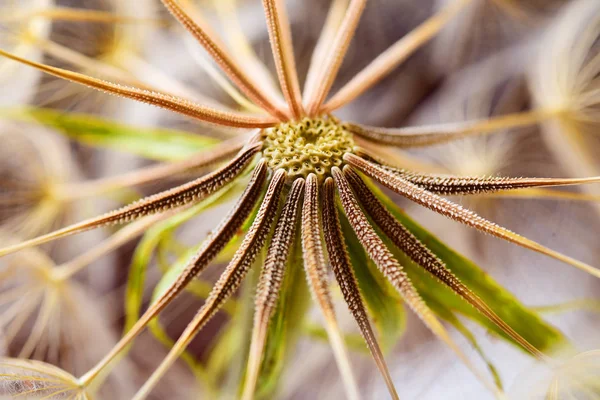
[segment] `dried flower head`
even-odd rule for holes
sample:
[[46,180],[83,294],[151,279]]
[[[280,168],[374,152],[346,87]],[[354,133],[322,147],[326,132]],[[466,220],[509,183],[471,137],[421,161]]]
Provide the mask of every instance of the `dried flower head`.
[[0,150],[0,202],[2,206],[0,214],[0,224],[20,238],[30,238],[49,231],[56,228],[64,215],[65,205],[69,200],[64,188],[71,178],[73,171],[73,164],[67,142],[43,129],[32,129],[23,131],[16,125],[8,125],[0,134],[0,140],[5,144]]
[[[462,325],[430,289],[434,284],[441,291],[457,294],[451,300],[478,312],[488,327],[543,361],[549,360],[544,351],[558,335],[531,313],[528,322],[540,324],[540,330],[516,330],[522,308],[515,300],[510,307],[493,309],[488,303],[496,296],[495,285],[481,275],[461,270],[440,244],[397,209],[374,183],[380,184],[410,201],[477,230],[556,259],[600,278],[600,271],[502,227],[443,197],[480,194],[515,189],[599,183],[600,177],[564,179],[460,176],[424,173],[390,163],[379,149],[389,146],[405,149],[449,142],[470,135],[537,122],[550,112],[537,110],[472,121],[428,126],[385,128],[338,120],[332,113],[370,89],[431,38],[471,0],[455,0],[405,38],[399,40],[328,98],[367,1],[352,0],[346,5],[334,0],[333,10],[342,10],[341,17],[328,19],[317,47],[302,92],[293,52],[291,31],[284,3],[280,0],[263,0],[263,4],[280,92],[241,65],[256,66],[256,59],[242,53],[230,52],[202,17],[200,8],[188,8],[188,1],[162,0],[164,6],[206,51],[230,82],[242,104],[251,104],[248,112],[200,104],[155,87],[127,86],[29,60],[14,53],[0,50],[1,55],[54,76],[112,94],[159,107],[203,122],[246,130],[238,137],[224,141],[209,151],[184,162],[142,170],[136,183],[163,179],[173,174],[218,164],[209,174],[105,214],[0,250],[0,256],[102,226],[128,223],[152,215],[174,212],[179,213],[224,191],[249,173],[250,179],[234,207],[196,251],[173,281],[161,290],[145,312],[116,345],[99,363],[77,380],[81,388],[93,387],[151,321],[208,267],[240,231],[246,233],[203,304],[164,359],[134,398],[145,398],[200,331],[241,286],[263,249],[267,249],[258,280],[253,327],[241,398],[254,398],[263,373],[271,368],[270,340],[288,277],[303,268],[313,298],[325,321],[325,328],[349,399],[360,398],[333,304],[328,264],[392,398],[399,398],[370,318],[374,308],[370,288],[375,276],[381,277],[381,288],[388,284],[438,338],[447,344],[493,393],[501,398],[503,390],[475,368],[439,320],[442,316],[460,329]],[[488,286],[486,301],[468,286]],[[369,263],[375,272],[365,269]]]

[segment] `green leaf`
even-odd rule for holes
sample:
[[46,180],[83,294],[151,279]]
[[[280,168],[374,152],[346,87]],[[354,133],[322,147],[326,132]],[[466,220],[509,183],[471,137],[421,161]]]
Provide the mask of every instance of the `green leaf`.
[[397,342],[405,331],[406,325],[406,315],[402,299],[397,291],[381,273],[375,264],[367,255],[344,214],[340,212],[340,220],[351,262],[357,278],[362,297],[367,307],[370,316],[379,335],[379,343],[383,351],[389,351]]
[[31,107],[0,109],[0,118],[31,123],[35,123],[52,128],[72,139],[88,145],[103,147],[134,154],[147,158],[158,160],[174,160],[183,159],[193,154],[210,148],[219,142],[217,139],[183,131],[169,129],[138,127],[120,123],[96,116],[59,111],[48,109]]
[[[477,265],[441,242],[433,235],[410,218],[374,185],[370,184],[372,190],[394,216],[399,221],[426,245],[433,253],[437,255],[458,278],[474,292],[508,324],[533,345],[541,351],[550,351],[568,344],[567,340],[560,331],[546,322],[532,309],[525,306],[512,294],[498,283]],[[490,331],[520,348],[522,348],[470,305],[444,285],[434,278],[422,268],[416,265],[404,254],[396,248],[388,241],[391,249],[405,267],[415,286],[426,302],[435,303],[452,313],[457,312],[469,318],[490,330]]]

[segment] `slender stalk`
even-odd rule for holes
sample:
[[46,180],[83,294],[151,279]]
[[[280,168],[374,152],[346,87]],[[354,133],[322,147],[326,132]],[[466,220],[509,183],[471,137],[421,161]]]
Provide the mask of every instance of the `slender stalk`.
[[169,11],[196,39],[221,68],[221,69],[244,94],[270,114],[282,121],[287,120],[287,116],[285,112],[279,108],[273,100],[267,98],[267,95],[258,87],[250,79],[224,49],[224,46],[218,42],[215,35],[202,25],[206,25],[197,14],[195,19],[192,19],[176,0],[161,0],[163,4]]
[[271,97],[283,103],[280,93],[276,87],[270,72],[264,64],[258,57],[242,28],[238,11],[238,0],[212,0],[223,29],[227,43],[232,55],[245,68],[261,88],[269,93]]
[[303,97],[305,99],[312,98],[318,84],[317,80],[325,58],[334,40],[340,25],[344,17],[349,0],[332,0],[324,26],[319,37],[315,48],[312,55],[304,88]]
[[189,283],[192,279],[203,271],[240,229],[242,225],[253,209],[259,197],[267,175],[267,168],[264,162],[260,162],[255,170],[248,186],[236,205],[215,231],[208,237],[180,275],[146,311],[134,325],[102,360],[97,364],[80,379],[86,387],[104,371],[113,361],[141,332],[154,317],[160,313]]
[[520,199],[533,199],[537,200],[541,199],[554,200],[562,200],[579,201],[600,203],[600,195],[592,195],[584,193],[546,189],[537,189],[524,189],[505,191],[501,191],[492,193],[484,194],[480,197],[489,198]]
[[[186,98],[214,108],[232,111],[231,107],[226,106],[213,98],[202,94],[192,88],[186,83],[178,80],[168,73],[141,57],[139,53],[133,52],[121,52],[118,57],[118,65],[129,71],[137,71],[136,78],[141,80],[142,84],[146,86],[150,85],[163,93],[169,93],[179,97]],[[248,104],[244,103],[240,104],[239,99],[233,99],[247,111],[262,114],[266,113],[262,109],[256,106],[249,108],[245,106],[252,104],[249,100],[244,99]]]
[[127,226],[120,230],[98,245],[93,247],[70,261],[52,269],[51,273],[54,280],[63,281],[67,280],[93,262],[130,241],[136,237],[142,235],[149,228],[166,217],[163,213],[146,217]]
[[95,78],[82,74],[28,60],[0,49],[0,55],[29,66],[54,76],[117,96],[131,99],[166,109],[194,118],[219,125],[244,128],[259,128],[272,126],[276,121],[271,118],[224,111],[197,104],[188,100],[166,94],[133,87],[125,86]]
[[160,213],[170,209],[179,208],[200,200],[217,191],[237,177],[248,165],[260,148],[260,144],[257,143],[240,152],[238,156],[222,168],[210,174],[185,184],[145,198],[114,211],[101,215],[21,243],[0,249],[0,257],[25,248],[35,246],[64,237],[111,224],[123,224],[144,216]]
[[357,324],[366,343],[385,382],[391,397],[396,400],[399,398],[385,360],[370,323],[361,295],[356,277],[354,273],[344,240],[335,204],[335,192],[334,183],[331,178],[327,178],[323,187],[323,227],[329,260],[345,301]]
[[316,175],[312,173],[307,177],[302,214],[302,248],[304,259],[304,264],[311,293],[325,320],[325,326],[332,349],[346,390],[346,394],[349,399],[355,400],[360,398],[358,387],[355,380],[341,333],[336,320],[334,307],[331,298],[321,239],[321,230],[319,222],[319,185]]
[[140,81],[129,72],[116,66],[111,65],[83,54],[68,47],[42,37],[37,37],[33,39],[33,43],[49,55],[57,59],[68,63],[81,69],[85,70],[89,73],[97,73],[106,78],[114,80],[146,90],[153,90],[153,88]]
[[285,182],[286,172],[281,169],[275,172],[256,217],[245,238],[229,264],[215,285],[205,303],[188,325],[159,367],[155,369],[151,376],[135,395],[133,400],[141,400],[145,398],[200,330],[216,313],[232,293],[239,287],[263,245],[269,232],[277,211],[279,198]]
[[141,24],[146,23],[162,24],[164,21],[148,18],[139,18],[132,16],[124,16],[105,11],[85,9],[80,9],[69,7],[63,7],[57,6],[57,7],[35,10],[29,10],[25,12],[20,12],[10,13],[0,16],[0,21],[7,22],[18,21],[41,17],[50,19],[54,21],[94,22],[101,23]]
[[397,128],[385,128],[366,126],[350,123],[345,126],[353,133],[376,143],[402,147],[420,147],[449,142],[470,136],[534,125],[562,115],[562,111],[556,110],[531,110],[524,112],[493,117],[485,119],[434,125]]
[[206,59],[205,53],[202,48],[198,48],[196,41],[192,38],[187,38],[186,42],[190,54],[195,61],[199,68],[203,70],[209,77],[218,86],[233,100],[244,110],[249,112],[263,114],[266,112],[261,107],[256,105],[242,94],[235,85],[233,85],[230,81],[211,61]]
[[296,179],[293,184],[280,216],[270,245],[265,263],[260,278],[256,296],[254,321],[246,376],[244,385],[243,400],[249,400],[253,398],[259,376],[260,368],[267,336],[268,327],[276,307],[285,272],[285,268],[296,233],[299,216],[299,206],[304,188],[304,179]]
[[356,75],[331,98],[323,107],[323,112],[331,112],[351,102],[384,78],[411,55],[435,36],[452,18],[474,0],[453,0],[449,5],[431,17],[387,49]]
[[296,64],[294,58],[291,30],[289,19],[286,12],[285,5],[282,0],[263,0],[263,5],[265,12],[272,51],[281,88],[285,99],[292,112],[293,116],[297,119],[301,118],[304,114]]
[[448,171],[443,167],[430,161],[425,161],[401,149],[391,148],[385,145],[381,145],[370,142],[356,135],[354,139],[357,144],[352,151],[362,158],[373,161],[383,165],[389,165],[400,169],[405,168],[422,172],[423,173],[444,173]]
[[399,194],[415,202],[440,214],[481,231],[556,259],[582,270],[600,279],[600,270],[543,246],[533,241],[523,237],[505,228],[499,226],[481,217],[475,213],[465,209],[459,205],[417,186],[397,176],[378,165],[351,154],[347,154],[343,157],[347,162],[368,176]]
[[329,55],[324,61],[315,81],[317,85],[314,92],[310,98],[305,99],[309,115],[313,116],[319,114],[323,103],[331,88],[340,68],[350,43],[354,35],[357,25],[366,5],[367,0],[351,0],[343,20],[335,38],[330,47]]
[[59,195],[69,199],[75,199],[91,197],[121,189],[150,183],[165,179],[171,179],[183,174],[190,172],[194,172],[211,166],[233,156],[242,149],[247,137],[245,135],[241,137],[235,137],[219,144],[209,150],[203,151],[185,160],[154,165],[111,177],[102,178],[68,185],[64,185],[60,188]]

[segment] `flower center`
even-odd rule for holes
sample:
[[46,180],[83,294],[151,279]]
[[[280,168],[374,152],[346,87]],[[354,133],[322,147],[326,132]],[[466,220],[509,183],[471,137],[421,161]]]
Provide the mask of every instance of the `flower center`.
[[264,143],[262,151],[264,158],[270,168],[275,169],[281,168],[285,169],[290,180],[300,177],[306,177],[311,173],[315,173],[320,181],[329,175],[332,167],[343,165],[343,154],[353,151],[354,143],[351,133],[332,116],[315,118],[305,118],[296,122],[286,122],[264,130]]

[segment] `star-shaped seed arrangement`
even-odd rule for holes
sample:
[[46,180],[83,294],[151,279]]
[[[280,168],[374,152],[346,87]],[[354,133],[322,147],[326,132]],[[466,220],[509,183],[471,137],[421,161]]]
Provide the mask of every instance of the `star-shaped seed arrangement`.
[[[493,119],[429,126],[394,128],[373,127],[336,119],[334,112],[374,86],[440,30],[445,23],[469,4],[471,0],[455,0],[379,56],[333,95],[329,95],[367,1],[351,0],[341,20],[328,19],[316,48],[303,91],[301,91],[293,53],[291,31],[283,0],[262,0],[280,89],[279,93],[254,74],[249,74],[195,11],[194,18],[178,0],[161,0],[164,6],[201,45],[231,82],[260,112],[252,113],[206,106],[162,91],[123,85],[24,59],[0,49],[1,55],[63,79],[121,97],[153,105],[205,122],[227,127],[242,128],[249,131],[187,161],[152,169],[143,180],[157,180],[178,172],[221,164],[218,168],[204,176],[103,215],[0,250],[0,256],[102,226],[124,224],[149,215],[186,209],[250,173],[250,180],[234,207],[198,249],[184,270],[101,361],[77,381],[85,389],[107,369],[157,315],[180,294],[193,279],[203,272],[241,229],[247,218],[254,218],[244,238],[203,305],[134,399],[144,399],[192,340],[240,286],[262,249],[266,247],[266,259],[262,266],[256,296],[254,323],[242,397],[247,400],[254,397],[269,328],[296,239],[300,239],[305,273],[313,297],[324,318],[325,326],[349,399],[360,397],[334,311],[328,268],[329,264],[343,297],[394,400],[398,396],[369,317],[347,246],[346,235],[355,234],[366,253],[425,325],[456,354],[496,396],[502,396],[500,389],[478,373],[418,292],[390,247],[390,243],[480,312],[516,343],[542,361],[548,357],[525,339],[478,297],[421,241],[388,210],[379,191],[372,190],[375,182],[411,201],[475,229],[564,262],[600,278],[600,270],[552,250],[485,219],[442,196],[470,195],[516,189],[600,183],[597,177],[576,179],[473,177],[426,174],[393,165],[376,149],[386,146],[405,148],[438,144],[497,129],[534,123],[538,120],[536,113],[508,115]],[[352,233],[344,230],[341,218],[348,220]]]

